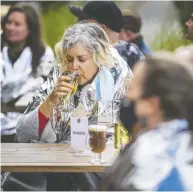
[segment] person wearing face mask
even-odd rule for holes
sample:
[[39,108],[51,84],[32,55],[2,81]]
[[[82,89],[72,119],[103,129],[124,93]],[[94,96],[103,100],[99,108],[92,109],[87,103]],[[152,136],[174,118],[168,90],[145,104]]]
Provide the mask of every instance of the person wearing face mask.
[[[136,137],[135,142],[125,148],[111,167],[106,172],[102,185],[102,190],[107,191],[168,191],[193,190],[193,185],[192,181],[193,173],[193,122],[192,118],[193,110],[193,67],[189,59],[171,54],[167,53],[163,53],[147,57],[146,59],[137,64],[133,71],[134,75],[130,87],[126,96],[132,105],[126,109],[132,109],[133,113],[144,132]],[[134,124],[126,121],[125,124],[129,125]]]
[[[147,126],[147,123],[146,118],[142,117],[138,118],[136,113],[135,110],[135,103],[132,99],[130,94],[128,92],[123,98],[121,104],[119,118],[123,126],[127,129],[128,133],[131,137],[131,139],[129,143],[130,144],[134,142],[138,135],[144,131]],[[130,83],[130,90],[132,86],[133,87],[132,83],[131,85]]]

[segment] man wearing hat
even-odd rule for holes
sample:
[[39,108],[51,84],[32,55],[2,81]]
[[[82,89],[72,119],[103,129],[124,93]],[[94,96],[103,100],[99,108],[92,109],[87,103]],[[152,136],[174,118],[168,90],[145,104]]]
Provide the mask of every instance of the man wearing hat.
[[123,23],[123,17],[121,12],[117,5],[112,1],[89,1],[83,8],[81,7],[77,7],[70,5],[69,8],[72,14],[76,16],[77,17],[79,21],[86,20],[91,22],[95,22],[101,25],[101,26],[105,31],[110,39],[110,43],[116,48],[119,53],[127,62],[130,68],[132,68],[135,63],[139,60],[144,57],[143,55],[138,48],[138,47],[131,43],[127,43],[123,41],[119,41],[119,34],[121,30]]
[[129,10],[124,10],[123,13],[123,26],[120,33],[120,40],[128,41],[133,43],[138,46],[138,47],[143,54],[146,55],[151,55],[152,53],[152,52],[149,47],[145,44],[142,34],[140,33],[142,25],[142,21],[140,16],[137,12]]
[[193,41],[193,13],[192,13],[189,18],[186,22],[185,24],[188,28],[188,32],[187,37],[189,40]]

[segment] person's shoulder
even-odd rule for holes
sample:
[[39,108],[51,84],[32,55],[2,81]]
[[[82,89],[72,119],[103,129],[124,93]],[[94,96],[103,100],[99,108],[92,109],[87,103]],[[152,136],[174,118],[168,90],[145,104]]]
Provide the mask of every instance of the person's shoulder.
[[134,44],[129,42],[123,41],[119,41],[114,47],[119,51],[132,52],[136,54],[141,54],[139,48]]
[[[172,171],[178,170],[180,174],[180,178],[186,179],[186,183],[187,187],[192,185],[191,179],[190,175],[192,175],[192,171],[188,171],[192,168],[192,159],[193,155],[191,141],[192,137],[190,133],[186,132],[182,133],[177,136],[176,135],[169,139],[165,139],[159,131],[155,130],[152,130],[148,132],[141,135],[137,140],[132,147],[133,147],[133,151],[132,160],[136,167],[136,173],[133,179],[134,185],[141,189],[149,189],[147,190],[155,189],[170,189],[163,184],[169,180],[172,173],[175,181],[175,177],[174,175],[179,173],[175,173]],[[175,146],[178,146],[176,152],[175,151]],[[179,189],[178,185],[175,186]],[[177,144],[178,142],[179,146]]]
[[140,48],[141,52],[146,56],[150,56],[153,55],[153,52],[151,48],[144,42],[143,42],[141,47]]
[[45,49],[44,57],[45,55],[54,57],[54,53],[51,47],[50,46],[46,46]]
[[42,62],[46,61],[47,63],[47,61],[52,62],[56,61],[55,60],[54,52],[53,51],[51,47],[49,46],[45,46],[45,50],[41,57],[41,62]]
[[[133,147],[134,155],[134,160],[140,164],[145,162],[146,159],[148,161],[147,162],[152,160],[153,161],[157,159],[161,159],[163,160],[169,159],[173,158],[167,158],[171,155],[167,151],[171,149],[171,151],[173,147],[178,140],[179,144],[177,151],[176,149],[176,155],[181,153],[183,157],[188,154],[189,147],[191,140],[191,135],[189,132],[185,132],[180,134],[169,140],[166,140],[164,136],[156,129],[154,129],[140,135],[135,142],[132,147]],[[179,158],[179,156],[176,157]]]
[[151,130],[145,133],[142,133],[137,139],[132,147],[134,151],[134,157],[136,161],[140,164],[142,162],[140,162],[143,158],[143,162],[146,158],[146,160],[150,159],[154,159],[158,154],[159,157],[160,152],[164,152],[165,147],[165,143],[164,143],[163,139],[160,134],[157,133],[157,130]]
[[113,45],[115,46],[113,47],[119,51],[122,51],[128,49],[129,44],[125,41],[119,40],[117,44]]
[[40,64],[41,70],[43,72],[41,72],[43,76],[47,76],[52,67],[54,67],[54,66],[56,63],[55,57],[53,52],[51,48],[52,47],[46,46],[45,49],[45,51],[40,60]]
[[132,69],[135,64],[140,60],[145,58],[144,55],[135,44],[129,42],[123,41],[119,41],[119,43],[118,43],[114,46],[117,50],[121,57],[126,61],[128,66]]
[[127,62],[128,66],[132,69],[135,64],[136,63],[140,60],[145,58],[144,54],[143,54],[135,44],[128,42],[123,41],[119,41],[119,43],[118,43],[114,46],[117,50],[121,57]]

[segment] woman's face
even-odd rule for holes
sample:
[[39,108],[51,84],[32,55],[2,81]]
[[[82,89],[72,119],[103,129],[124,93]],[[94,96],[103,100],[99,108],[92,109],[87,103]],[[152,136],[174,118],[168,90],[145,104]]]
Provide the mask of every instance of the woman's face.
[[19,12],[15,11],[16,12],[12,12],[9,16],[6,24],[5,25],[5,33],[6,37],[9,42],[14,44],[15,43],[20,43],[24,42],[27,38],[29,33],[28,27],[26,21],[26,17],[25,17],[24,13]]
[[68,70],[79,70],[80,72],[80,78],[79,85],[83,85],[85,84],[93,78],[96,74],[98,70],[98,69],[97,65],[93,62],[92,54],[81,44],[80,43],[76,43],[74,46],[67,51],[67,58],[68,66]]
[[149,129],[155,128],[157,124],[160,120],[160,116],[161,112],[160,107],[160,103],[159,98],[156,97],[142,98],[143,94],[143,83],[145,79],[145,74],[146,64],[141,62],[135,65],[133,72],[134,76],[132,80],[131,85],[128,91],[128,95],[129,99],[135,102],[135,111],[138,118],[142,125],[147,126],[142,128],[151,128]]

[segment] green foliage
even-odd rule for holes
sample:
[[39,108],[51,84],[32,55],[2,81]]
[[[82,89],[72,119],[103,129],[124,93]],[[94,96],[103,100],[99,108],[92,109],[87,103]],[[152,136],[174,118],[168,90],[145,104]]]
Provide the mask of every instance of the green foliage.
[[63,2],[58,3],[58,2],[54,4],[53,4],[50,6],[43,9],[42,10],[42,17],[43,33],[43,37],[44,41],[47,45],[51,46],[52,49],[54,49],[55,44],[60,40],[63,34],[65,29],[69,27],[70,25],[75,23],[76,21],[76,17],[73,16],[69,10],[66,2],[61,3]]
[[156,36],[151,44],[151,48],[155,51],[163,50],[170,51],[174,51],[176,48],[190,44],[191,42],[185,38],[183,33],[183,29],[179,28],[172,31],[169,31],[167,30],[171,28],[171,26],[169,27],[163,27],[162,29]]
[[[70,25],[75,23],[77,22],[76,17],[72,15],[68,8],[68,2],[67,1],[55,2],[52,1],[51,3],[46,2],[41,4],[42,10],[42,14],[41,12],[42,17],[43,33],[43,38],[47,45],[48,44],[53,50],[55,45],[59,40],[60,40],[63,34],[65,29],[69,27]],[[158,33],[153,41],[150,46],[154,51],[165,50],[172,51],[181,46],[187,45],[191,43],[191,42],[187,40],[184,36],[183,30],[180,28],[176,30],[176,29],[172,32],[167,30],[172,28],[171,25],[169,26],[164,26],[160,32]],[[85,3],[81,1],[72,1],[69,3],[77,6],[81,6]]]

